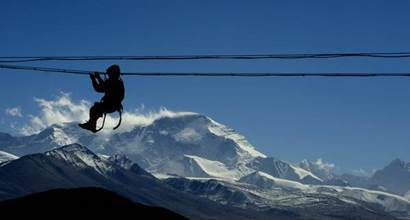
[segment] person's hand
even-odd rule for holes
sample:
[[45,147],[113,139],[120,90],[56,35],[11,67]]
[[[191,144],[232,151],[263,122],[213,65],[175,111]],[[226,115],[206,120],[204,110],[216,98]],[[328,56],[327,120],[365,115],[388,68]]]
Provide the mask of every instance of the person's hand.
[[97,72],[91,72],[89,73],[91,78],[94,78],[99,77],[99,73]]

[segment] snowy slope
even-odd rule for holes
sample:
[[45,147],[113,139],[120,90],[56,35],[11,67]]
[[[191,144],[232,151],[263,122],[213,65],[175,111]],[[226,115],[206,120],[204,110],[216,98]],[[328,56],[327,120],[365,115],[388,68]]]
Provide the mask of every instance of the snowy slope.
[[261,171],[275,177],[292,180],[304,183],[313,184],[319,184],[324,181],[312,173],[297,166],[287,162],[270,157],[262,158],[259,157],[254,159],[249,165],[256,171]]
[[352,187],[325,186],[314,186],[313,188],[315,192],[323,192],[324,189],[329,190],[335,190],[334,194],[340,197],[351,200],[353,203],[356,199],[356,203],[358,201],[381,205],[385,211],[392,212],[406,212],[408,216],[410,213],[410,204],[409,200],[403,197],[396,195],[388,193],[360,188]]
[[[356,212],[363,208],[375,213],[381,212],[393,213],[398,216],[410,217],[410,204],[409,200],[403,197],[383,192],[368,190],[360,188],[331,186],[308,185],[293,181],[273,177],[268,174],[261,172],[256,172],[241,178],[240,182],[229,182],[221,180],[215,180],[203,178],[189,180],[171,177],[163,181],[176,188],[191,193],[200,195],[219,202],[223,204],[234,204],[240,207],[263,209],[267,207],[276,207],[300,209],[317,213],[323,212],[323,209],[330,210],[335,213],[341,208],[343,215],[350,215],[347,210],[355,206],[352,211]],[[346,217],[347,220],[354,217]]]
[[[243,208],[249,210],[265,210],[273,207],[284,210],[293,210],[300,214],[302,219],[364,219],[371,220],[384,219],[397,219],[391,215],[407,218],[409,214],[410,207],[409,202],[393,195],[381,195],[370,193],[363,193],[359,191],[356,195],[352,196],[342,190],[324,188],[320,190],[312,186],[302,184],[297,182],[266,176],[260,173],[255,173],[251,179],[246,180],[252,182],[260,183],[257,176],[263,178],[262,184],[266,184],[264,181],[273,181],[271,189],[268,185],[264,185],[266,188],[258,186],[253,184],[201,178],[194,179],[176,178],[170,178],[162,180],[176,189],[202,197],[207,198],[225,205],[230,205]],[[362,200],[355,197],[367,198]],[[333,218],[329,218],[329,216],[338,216]],[[380,196],[379,200],[375,199]],[[244,177],[244,180],[249,177]]]
[[217,136],[225,138],[231,140],[236,143],[239,147],[253,158],[259,157],[266,158],[266,155],[263,154],[255,149],[255,147],[250,144],[245,138],[245,137],[235,132],[234,130],[227,127],[207,117],[207,120],[209,120],[208,130]]
[[19,158],[18,157],[9,153],[2,151],[0,151],[0,163],[12,160]]
[[[213,161],[209,160],[199,157],[191,155],[185,155],[188,159],[192,161],[192,163],[195,163],[197,167],[209,177],[214,177],[224,179],[238,179],[241,174],[238,170],[232,169],[231,170],[227,168],[224,164],[218,161]],[[194,173],[193,172],[191,176],[198,176]]]
[[309,187],[308,186],[295,181],[292,181],[284,179],[274,177],[266,173],[259,171],[253,173],[241,178],[239,182],[255,185],[264,189],[271,189],[278,188],[292,190],[301,190],[299,191],[305,190]]
[[381,205],[385,211],[391,212],[394,211],[410,213],[410,203],[408,199],[400,196],[383,192],[354,187],[348,187],[317,185],[307,185],[297,182],[273,177],[268,174],[261,172],[256,172],[245,177],[241,178],[240,182],[251,184],[266,189],[272,189],[279,188],[294,191],[300,191],[309,194],[317,194],[334,196],[339,198],[343,198],[344,200],[352,203],[363,202]]
[[74,167],[82,168],[87,169],[91,169],[96,171],[103,175],[105,175],[109,172],[113,171],[113,166],[109,163],[109,160],[100,157],[95,154],[85,147],[78,144],[71,144],[60,148],[46,152],[45,151],[45,155],[51,157],[64,161]]

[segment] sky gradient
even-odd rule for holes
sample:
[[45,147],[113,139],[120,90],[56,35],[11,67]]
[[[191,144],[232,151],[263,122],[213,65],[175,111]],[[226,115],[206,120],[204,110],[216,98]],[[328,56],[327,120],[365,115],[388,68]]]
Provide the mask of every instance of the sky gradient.
[[[410,1],[351,0],[337,1],[318,0],[312,1],[203,1],[195,0],[157,1],[153,0],[127,1],[33,1],[5,0],[0,3],[1,50],[0,56],[71,55],[160,55],[215,54],[310,53],[335,52],[393,52],[410,51],[409,39]],[[333,163],[343,171],[358,169],[370,170],[382,167],[396,157],[410,162],[410,78],[195,78],[157,78],[125,77],[126,89],[125,109],[130,110],[144,105],[147,111],[157,110],[162,106],[174,111],[190,111],[204,114],[239,131],[261,152],[282,159],[295,162],[304,159],[321,159]],[[168,61],[118,62],[123,71],[167,71],[264,72],[410,72],[409,59],[395,60],[355,58],[333,60],[307,60],[211,61]],[[73,100],[85,99],[91,102],[100,98],[93,90],[88,77],[23,71],[0,70],[0,110],[0,131],[15,133],[10,124],[24,124],[30,114],[37,115],[39,109],[33,97],[52,99],[64,92],[70,92]],[[104,70],[111,62],[85,62],[59,62],[35,63],[35,65]],[[22,111],[22,117],[11,117],[5,110],[18,106]]]

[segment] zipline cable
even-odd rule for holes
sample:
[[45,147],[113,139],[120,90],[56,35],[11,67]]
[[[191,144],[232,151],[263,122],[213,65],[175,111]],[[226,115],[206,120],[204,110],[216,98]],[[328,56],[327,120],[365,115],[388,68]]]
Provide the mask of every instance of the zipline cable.
[[365,52],[363,53],[309,53],[287,54],[259,54],[237,55],[176,55],[154,56],[6,56],[0,57],[0,63],[13,63],[24,62],[47,61],[88,61],[93,60],[97,61],[108,60],[132,60],[136,61],[151,60],[223,60],[233,60],[237,59],[242,60],[267,59],[327,59],[349,57],[357,57],[380,58],[410,58],[410,52],[385,52],[371,53]]
[[[220,73],[212,72],[150,72],[125,72],[120,75],[131,76],[146,76],[181,77],[410,77],[410,73],[290,73],[268,72],[262,73],[263,72],[256,73],[246,72],[238,73],[240,72],[232,73],[224,72]],[[49,72],[69,74],[83,75],[87,75],[91,72],[97,72],[102,73],[104,72],[98,71],[79,70],[71,69],[56,68],[46,67],[22,66],[0,64],[0,69],[28,70],[33,71]]]

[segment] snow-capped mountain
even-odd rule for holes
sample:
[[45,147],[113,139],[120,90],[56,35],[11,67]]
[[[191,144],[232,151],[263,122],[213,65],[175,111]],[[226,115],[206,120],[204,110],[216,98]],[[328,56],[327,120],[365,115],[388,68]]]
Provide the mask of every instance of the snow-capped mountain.
[[63,161],[74,167],[81,169],[91,169],[95,171],[104,176],[108,176],[110,172],[114,172],[115,166],[114,167],[115,161],[114,159],[114,163],[109,163],[112,161],[100,157],[95,154],[88,149],[78,144],[70,144],[72,145],[67,145],[61,148],[45,152],[45,155],[49,157]]
[[20,156],[33,153],[44,152],[67,144],[78,143],[88,147],[93,151],[99,154],[108,155],[123,154],[139,164],[143,168],[152,173],[157,174],[175,175],[187,177],[210,177],[236,180],[256,171],[262,171],[276,177],[289,179],[306,183],[322,183],[321,179],[312,173],[293,164],[269,157],[258,151],[241,135],[229,128],[203,115],[192,113],[187,113],[174,116],[161,117],[144,126],[136,126],[132,131],[110,135],[99,134],[95,135],[81,129],[75,124],[54,125],[35,135],[23,137],[8,137],[5,141],[0,140],[0,149]]
[[308,166],[301,164],[300,166],[305,168],[315,174],[322,177],[325,180],[323,184],[330,185],[346,186],[350,186],[364,188],[374,190],[382,191],[392,193],[406,197],[406,193],[410,192],[410,163],[407,163],[399,159],[396,159],[391,162],[385,167],[381,169],[376,171],[373,175],[369,176],[358,176],[350,174],[346,174],[340,175],[330,174],[331,178],[327,179],[320,175],[318,172],[308,168]]
[[388,191],[403,195],[410,190],[410,163],[407,163],[399,159],[392,160],[392,162],[382,169],[375,172],[374,174],[370,179],[371,183],[375,185],[379,185],[383,187]]
[[[296,181],[301,183],[314,184],[348,185],[376,189],[381,185],[388,191],[402,194],[410,190],[410,182],[405,180],[397,181],[393,178],[388,177],[382,180],[381,174],[386,172],[379,172],[370,180],[349,175],[338,176],[333,174],[332,166],[327,165],[322,160],[312,161],[304,160],[298,164],[294,164],[271,157],[269,157],[258,151],[242,136],[233,130],[203,115],[192,113],[183,113],[172,116],[160,117],[145,125],[139,125],[127,132],[112,134],[94,134],[78,128],[77,124],[70,123],[51,126],[39,133],[31,136],[15,137],[1,132],[0,139],[0,150],[14,154],[18,156],[47,151],[71,143],[79,143],[90,148],[94,152],[108,156],[119,155],[125,155],[144,169],[156,175],[174,175],[186,177],[201,177],[237,180],[252,173],[259,171],[266,173],[274,177]],[[394,173],[394,175],[409,175],[402,171]],[[394,186],[398,181],[401,185],[398,189]],[[388,183],[389,179],[396,183]]]
[[261,172],[256,172],[245,177],[241,178],[240,182],[255,185],[263,189],[284,189],[290,192],[288,194],[297,193],[305,193],[307,198],[309,194],[314,196],[318,194],[322,195],[333,196],[347,202],[354,203],[361,202],[375,204],[382,206],[384,211],[389,212],[402,212],[410,215],[410,203],[406,198],[399,196],[383,192],[354,187],[346,187],[323,185],[307,185],[297,182],[273,177],[268,174]]
[[44,152],[58,147],[77,142],[75,137],[71,135],[69,136],[67,133],[73,125],[68,124],[64,125],[54,125],[47,128],[40,132],[40,133],[28,136],[17,137],[11,136],[5,139],[0,139],[0,149],[18,156],[23,156],[29,154]]
[[[259,152],[242,137],[224,126],[204,116],[196,114],[191,114],[178,117],[166,117],[156,120],[150,125],[143,127],[139,127],[127,133],[117,135],[114,140],[104,145],[106,151],[119,151],[126,154],[144,168],[153,173],[173,174],[183,176],[197,177],[202,176],[222,177],[218,173],[222,172],[226,174],[225,178],[238,178],[252,171],[248,164],[257,157],[267,157]],[[121,140],[121,145],[115,144],[116,140]]]
[[[153,206],[159,206],[167,208],[190,218],[197,219],[246,219],[243,214],[244,210],[232,207],[225,207],[209,200],[184,193],[174,189],[157,179],[134,163],[127,169],[123,167],[124,158],[118,160],[118,158],[104,158],[98,156],[85,147],[77,144],[72,144],[40,154],[27,155],[9,162],[3,166],[0,166],[0,201],[5,199],[14,198],[33,193],[45,191],[52,189],[63,188],[96,187],[108,189],[142,204]],[[256,217],[260,216],[259,219],[264,219],[268,216],[257,213],[253,213]],[[120,162],[118,165],[116,161]]]
[[0,151],[0,163],[7,162],[5,161],[10,161],[18,158],[18,157],[9,153],[2,151]]
[[410,202],[405,198],[385,193],[355,188],[329,186],[307,185],[294,181],[278,178],[259,171],[243,177],[239,180],[201,178],[197,179],[177,178],[170,178],[160,181],[121,154],[109,157],[96,155],[87,148],[77,144],[72,144],[39,154],[27,155],[11,161],[0,168],[0,200],[19,196],[35,192],[58,188],[69,188],[94,186],[108,189],[134,199],[141,203],[162,206],[188,216],[198,219],[208,216],[216,219],[223,218],[245,219],[251,216],[255,219],[265,219],[274,216],[280,219],[320,219],[333,214],[349,219],[353,217],[359,219],[394,219],[393,215],[398,216],[409,216]]
[[[135,126],[131,131],[111,134],[103,133],[95,134],[79,129],[75,123],[53,125],[39,133],[31,136],[15,137],[4,134],[0,135],[0,149],[22,157],[0,167],[0,198],[12,195],[19,195],[55,187],[66,187],[93,186],[114,188],[119,192],[139,195],[142,203],[147,201],[176,210],[173,204],[169,204],[169,200],[164,201],[165,205],[158,203],[163,195],[157,189],[164,187],[156,177],[164,178],[165,182],[177,190],[190,194],[189,201],[198,196],[206,198],[225,205],[257,211],[256,215],[265,217],[271,215],[272,210],[279,215],[289,216],[306,212],[302,217],[315,218],[315,214],[323,216],[336,214],[347,218],[366,219],[392,219],[391,215],[408,217],[410,208],[406,197],[395,196],[388,193],[345,186],[355,186],[356,176],[349,177],[349,182],[342,176],[337,176],[332,173],[331,166],[327,166],[321,161],[303,161],[297,165],[265,155],[257,150],[242,136],[233,130],[203,115],[190,113],[172,116],[160,117],[148,124]],[[11,174],[16,167],[29,178],[23,182]],[[138,186],[155,187],[154,191],[141,195]],[[22,185],[19,190],[8,188],[9,184]],[[48,170],[47,175],[38,177],[34,173]],[[406,166],[395,165],[393,170],[403,170]],[[22,163],[21,167],[36,167],[25,170],[16,165]],[[328,214],[331,203],[335,212]],[[173,200],[179,192],[171,191]],[[3,176],[8,184],[1,185]],[[140,183],[140,177],[149,182]],[[370,186],[366,180],[361,186]],[[23,155],[45,152],[27,156]],[[405,175],[402,171],[396,174]],[[239,218],[248,215],[238,215]],[[242,212],[235,209],[235,213]],[[356,214],[361,217],[350,216]],[[35,185],[26,185],[31,182]]]
[[195,178],[191,179],[170,177],[163,181],[176,189],[199,196],[204,197],[223,204],[245,208],[248,210],[266,210],[272,207],[285,211],[292,211],[298,213],[302,219],[367,219],[371,220],[382,219],[394,219],[403,217],[407,218],[410,213],[410,204],[408,200],[400,196],[358,188],[330,186],[311,185],[307,185],[297,182],[273,177],[268,174],[261,172],[256,172],[242,178],[240,182],[235,182],[203,178]]

